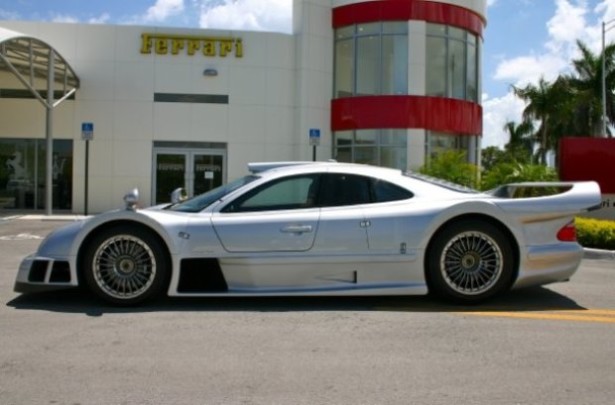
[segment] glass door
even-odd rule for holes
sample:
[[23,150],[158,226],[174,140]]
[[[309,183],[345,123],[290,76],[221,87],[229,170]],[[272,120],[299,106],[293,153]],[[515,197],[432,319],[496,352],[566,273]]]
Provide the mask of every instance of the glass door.
[[223,173],[224,155],[217,155],[196,153],[192,153],[192,171],[190,174],[193,178],[192,192],[188,195],[199,195],[223,184]]
[[179,187],[186,187],[185,179],[187,164],[187,157],[186,153],[160,152],[155,154],[154,187],[154,204],[159,204],[169,202],[172,191]]
[[225,151],[209,150],[167,149],[160,148],[154,151],[153,190],[153,204],[160,204],[169,202],[171,193],[179,187],[184,187],[189,196],[200,194],[222,185],[225,180]]

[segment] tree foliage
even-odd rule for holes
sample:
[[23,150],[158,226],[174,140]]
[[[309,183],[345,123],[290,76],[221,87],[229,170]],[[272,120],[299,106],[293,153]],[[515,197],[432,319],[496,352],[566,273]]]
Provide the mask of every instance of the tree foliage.
[[581,41],[577,41],[580,57],[572,61],[574,71],[567,75],[560,75],[554,82],[549,82],[542,78],[535,84],[529,84],[524,87],[513,87],[513,93],[527,103],[522,116],[524,122],[533,122],[537,124],[531,136],[538,144],[537,154],[539,163],[545,164],[548,151],[554,152],[557,163],[558,146],[559,140],[565,136],[601,136],[602,128],[602,66],[604,57],[606,92],[606,119],[611,125],[615,125],[615,43],[606,46],[604,54],[595,54]]
[[557,181],[558,176],[554,169],[548,167],[543,165],[501,162],[497,164],[488,171],[483,174],[481,185],[481,189],[486,190],[492,189],[498,186],[511,183],[532,182]]
[[457,184],[472,188],[477,188],[478,184],[478,180],[479,168],[475,165],[468,163],[466,153],[462,151],[450,150],[438,154],[431,159],[430,162],[419,169],[420,173],[446,180]]

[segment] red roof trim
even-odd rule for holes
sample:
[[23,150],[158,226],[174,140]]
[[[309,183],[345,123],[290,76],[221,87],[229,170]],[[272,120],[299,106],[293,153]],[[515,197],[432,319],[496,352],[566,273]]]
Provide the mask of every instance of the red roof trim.
[[367,129],[418,128],[434,131],[467,135],[482,135],[482,107],[478,104],[462,100],[435,97],[387,95],[383,96],[366,96],[336,99],[332,100],[331,117],[332,131]]
[[354,24],[384,21],[417,20],[454,26],[465,29],[481,37],[485,23],[481,16],[465,8],[448,4],[419,0],[380,0],[351,4],[333,9],[333,29]]

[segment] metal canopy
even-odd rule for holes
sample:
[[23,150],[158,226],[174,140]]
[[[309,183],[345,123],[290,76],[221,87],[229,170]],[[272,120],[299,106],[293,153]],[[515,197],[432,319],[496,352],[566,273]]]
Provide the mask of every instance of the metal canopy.
[[[80,85],[79,79],[75,72],[61,55],[49,45],[39,39],[0,27],[0,87],[12,86],[21,84],[27,88],[35,98],[46,107],[46,211],[47,215],[51,215],[53,190],[52,176],[53,154],[53,139],[52,135],[53,109],[74,94]],[[56,85],[60,91],[60,97],[55,100]]]
[[[45,105],[45,101],[40,92],[41,85],[46,83],[49,76],[49,68],[53,66],[53,82],[61,88],[64,95],[79,88],[79,79],[74,71],[62,56],[48,44],[36,38],[0,27],[0,72],[10,72]],[[45,90],[49,87],[45,84]]]

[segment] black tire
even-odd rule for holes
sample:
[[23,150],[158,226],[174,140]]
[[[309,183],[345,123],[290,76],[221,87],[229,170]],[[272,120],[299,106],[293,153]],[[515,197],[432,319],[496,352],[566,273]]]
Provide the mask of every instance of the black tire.
[[169,272],[169,262],[165,254],[166,249],[155,235],[151,232],[138,226],[122,224],[105,229],[99,232],[88,242],[82,257],[82,274],[89,289],[98,297],[111,304],[125,306],[135,305],[158,296],[166,285]]
[[506,235],[494,225],[482,220],[463,220],[454,223],[441,230],[434,238],[428,251],[426,275],[431,292],[442,298],[462,304],[472,304],[484,301],[509,288],[514,274],[514,256],[511,244]]

